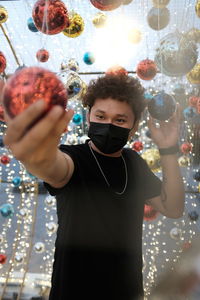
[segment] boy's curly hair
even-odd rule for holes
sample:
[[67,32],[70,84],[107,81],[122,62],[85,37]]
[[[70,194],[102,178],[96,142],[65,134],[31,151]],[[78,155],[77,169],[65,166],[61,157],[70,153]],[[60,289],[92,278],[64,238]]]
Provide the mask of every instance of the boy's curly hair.
[[144,97],[144,89],[140,83],[139,80],[133,77],[126,75],[118,74],[120,75],[106,75],[90,81],[87,91],[83,98],[83,105],[89,108],[89,111],[94,104],[96,99],[102,99],[111,98],[119,101],[123,101],[128,103],[131,107],[135,117],[135,121],[139,120],[144,109],[146,104]]

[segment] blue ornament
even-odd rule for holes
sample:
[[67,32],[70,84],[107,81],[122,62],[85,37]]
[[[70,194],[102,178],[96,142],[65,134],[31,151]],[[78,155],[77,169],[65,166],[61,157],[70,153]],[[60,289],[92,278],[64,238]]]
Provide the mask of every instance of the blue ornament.
[[147,100],[149,100],[153,98],[153,95],[150,93],[144,93],[144,98]]
[[20,177],[14,177],[12,180],[13,185],[17,187],[21,184],[22,180]]
[[198,170],[194,175],[193,177],[195,180],[200,182],[200,170]]
[[79,125],[81,124],[83,119],[82,116],[83,115],[81,115],[77,113],[77,114],[74,115],[72,120],[74,124]]
[[1,215],[6,218],[7,217],[12,217],[14,213],[14,209],[12,205],[8,203],[4,204],[0,207],[0,209]]
[[148,103],[148,109],[151,116],[155,119],[160,120],[162,121],[167,120],[172,116],[175,111],[176,107],[176,103],[173,97],[170,95],[163,92],[160,92],[151,99]]
[[183,111],[183,114],[185,118],[186,119],[190,119],[194,118],[197,114],[196,108],[191,106],[186,107]]
[[35,25],[32,17],[30,17],[27,21],[27,25],[30,31],[34,32],[38,32],[38,30]]
[[195,211],[191,211],[188,213],[188,217],[189,217],[191,221],[196,221],[197,220],[199,216],[197,212]]
[[94,63],[95,59],[93,53],[89,52],[86,52],[83,57],[83,61],[87,64],[90,65]]

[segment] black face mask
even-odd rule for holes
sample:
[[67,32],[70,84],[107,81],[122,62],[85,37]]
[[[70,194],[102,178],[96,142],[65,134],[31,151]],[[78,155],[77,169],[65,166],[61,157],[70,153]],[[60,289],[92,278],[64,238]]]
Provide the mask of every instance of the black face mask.
[[90,126],[89,128],[88,135],[91,139],[94,144],[102,153],[109,154],[114,153],[122,149],[123,147],[127,142],[129,135],[131,129],[125,128],[118,126],[116,126],[110,123],[106,123],[90,122]]

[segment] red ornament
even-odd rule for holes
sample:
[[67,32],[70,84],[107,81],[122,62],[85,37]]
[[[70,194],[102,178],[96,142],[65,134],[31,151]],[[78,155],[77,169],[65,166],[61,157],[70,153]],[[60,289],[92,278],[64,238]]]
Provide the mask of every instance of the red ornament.
[[106,73],[104,74],[109,75],[128,75],[128,73],[126,69],[118,65],[116,65],[111,67],[106,71]]
[[35,4],[33,8],[32,15],[35,25],[39,31],[40,31],[45,34],[51,35],[60,33],[61,32],[67,27],[69,26],[69,22],[68,13],[67,9],[62,1],[58,0],[38,0]]
[[14,73],[8,80],[5,85],[3,96],[3,101],[5,109],[9,116],[12,118],[14,117],[23,111],[33,103],[41,99],[42,99],[48,104],[47,111],[54,105],[61,105],[65,110],[67,102],[67,92],[63,84],[57,76],[52,72],[43,68],[37,67],[26,67]]
[[191,248],[192,244],[191,242],[185,242],[184,244],[183,242],[182,249],[185,250]]
[[0,121],[5,122],[4,115],[4,110],[2,105],[0,103]]
[[151,60],[147,59],[146,59],[142,61],[137,65],[136,71],[137,75],[137,76],[143,80],[151,80],[156,76],[157,72],[157,68],[155,62]]
[[158,214],[158,211],[153,208],[153,207],[149,205],[145,205],[144,208],[144,215],[143,219],[146,221],[151,221],[156,219]]
[[143,143],[141,141],[137,141],[133,143],[132,148],[134,150],[138,152],[142,150],[143,150]]
[[9,163],[10,163],[10,158],[6,155],[2,155],[0,159],[1,163],[5,165]]
[[7,256],[4,254],[0,254],[0,264],[5,264],[7,259]]
[[181,152],[185,154],[187,154],[192,151],[192,144],[187,142],[185,144],[184,142],[181,146]]
[[48,51],[44,49],[41,49],[37,51],[36,56],[37,60],[41,62],[45,62],[48,61],[49,57],[49,53]]
[[2,52],[0,52],[0,73],[4,72],[4,71],[6,68],[7,63],[6,58]]
[[199,97],[195,96],[193,96],[189,98],[188,102],[189,106],[196,107],[197,105],[197,103],[199,99]]
[[113,10],[117,8],[122,4],[123,0],[90,0],[91,4],[98,9],[104,11],[109,11]]

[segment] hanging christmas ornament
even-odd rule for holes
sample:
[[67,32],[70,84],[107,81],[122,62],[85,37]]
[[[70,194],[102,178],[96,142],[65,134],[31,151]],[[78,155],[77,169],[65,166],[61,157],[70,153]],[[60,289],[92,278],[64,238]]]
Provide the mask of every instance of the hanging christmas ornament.
[[143,219],[146,221],[152,221],[156,219],[158,215],[158,211],[153,208],[152,206],[148,205],[144,205],[144,214]]
[[111,11],[117,8],[122,4],[122,0],[90,0],[91,4],[98,9],[104,11]]
[[200,43],[200,30],[196,28],[192,28],[186,33],[185,34],[186,39],[187,39],[196,43]]
[[100,12],[99,12],[93,17],[92,21],[93,25],[97,28],[101,28],[105,26],[106,25],[107,17],[104,13]]
[[128,71],[124,68],[123,67],[118,65],[115,65],[109,68],[108,69],[105,73],[107,75],[128,75]]
[[67,9],[62,1],[58,0],[38,0],[35,4],[33,8],[32,15],[35,25],[39,31],[40,31],[45,34],[51,35],[60,33],[61,32],[68,26],[69,26],[69,21]]
[[30,31],[33,32],[38,32],[38,29],[36,27],[32,17],[30,17],[27,21],[27,25]]
[[156,64],[152,60],[148,59],[144,59],[146,60],[142,60],[137,66],[136,71],[137,76],[143,80],[151,80],[156,76],[157,70]]
[[18,176],[14,177],[12,180],[12,184],[16,187],[20,186],[20,185],[22,182],[22,178]]
[[40,242],[36,242],[38,243],[35,243],[34,248],[35,252],[38,253],[43,253],[45,249],[45,247],[44,243]]
[[5,7],[4,7],[0,5],[0,24],[5,23],[7,21],[8,17],[8,13]]
[[150,168],[153,172],[156,172],[160,170],[160,157],[158,149],[150,148],[152,149],[147,149],[146,151],[142,153],[142,157],[146,162]]
[[82,81],[80,77],[76,72],[70,71],[63,71],[59,73],[58,76],[61,80],[63,82],[64,86],[65,87],[67,91],[69,101],[70,100],[77,99],[80,97],[82,90]]
[[10,162],[10,158],[6,155],[2,155],[0,159],[1,163],[5,165],[9,164]]
[[14,214],[14,209],[12,205],[8,203],[3,204],[0,208],[0,212],[3,217],[7,218],[7,217],[11,218]]
[[190,96],[192,97],[189,97],[188,101],[188,105],[192,107],[195,107],[196,108],[198,103],[200,99],[200,97],[194,96]]
[[148,103],[148,110],[150,114],[154,119],[161,120],[167,120],[172,116],[175,111],[176,107],[176,103],[173,97],[170,95],[163,92],[160,92],[151,99]]
[[79,125],[83,122],[83,118],[81,114],[78,113],[74,114],[74,115],[72,120],[75,125]]
[[184,155],[184,156],[179,157],[178,160],[179,166],[183,167],[187,167],[191,165],[190,164],[191,162],[189,157]]
[[186,76],[188,81],[192,84],[200,84],[200,64],[198,63],[197,63]]
[[147,19],[148,25],[149,25],[151,29],[156,30],[161,30],[165,28],[169,23],[170,19],[170,13],[168,9],[169,8],[163,7],[165,8],[160,8],[152,7],[148,13],[147,15]]
[[132,149],[138,152],[142,150],[143,150],[144,147],[142,142],[140,141],[135,141],[132,146]]
[[161,39],[159,48],[156,49],[156,54],[154,60],[158,67],[160,72],[168,76],[182,76],[188,73],[193,68],[197,61],[198,54],[197,52],[197,48],[196,44],[191,41],[188,41],[180,32],[174,32],[176,33],[171,33],[167,35]]
[[41,49],[37,51],[36,56],[37,60],[41,62],[45,62],[48,61],[49,57],[49,52],[45,49]]
[[83,57],[83,60],[85,64],[90,65],[94,63],[95,62],[95,58],[92,52],[86,52]]
[[175,227],[171,229],[170,232],[170,236],[172,239],[179,240],[181,237],[182,232],[181,229],[180,229],[176,227]]
[[128,39],[130,43],[137,44],[141,41],[142,37],[142,34],[140,30],[136,28],[133,28],[129,30],[128,33]]
[[188,214],[189,219],[192,221],[197,221],[199,217],[199,214],[194,210],[195,211],[190,211]]
[[67,65],[69,69],[70,70],[76,72],[80,71],[79,70],[79,64],[75,59],[71,58],[71,60],[70,58]]
[[71,145],[73,145],[77,144],[78,140],[77,135],[73,134],[67,134],[66,143],[66,144]]
[[24,261],[24,255],[21,253],[16,253],[15,258],[14,256],[14,260],[18,265],[23,263]]
[[1,253],[0,254],[0,264],[5,264],[7,259],[7,256],[5,254]]
[[188,142],[184,143],[183,143],[180,148],[182,153],[185,154],[189,154],[192,150],[192,144]]
[[170,0],[152,0],[152,3],[154,7],[159,8],[163,8],[167,6],[169,4]]
[[193,117],[194,119],[196,115],[197,117],[197,111],[195,107],[194,107],[188,106],[190,107],[186,107],[183,111],[183,115],[186,120],[191,121],[192,121]]
[[200,17],[200,0],[197,0],[195,6],[195,11],[197,16]]
[[77,37],[83,32],[84,28],[84,21],[82,17],[80,15],[73,11],[72,10],[69,14],[69,25],[63,30],[63,34],[69,37],[73,38]]
[[5,71],[7,63],[6,58],[2,52],[0,50],[0,73],[3,73]]
[[29,106],[33,103],[41,99],[42,99],[48,104],[47,111],[54,105],[61,105],[65,110],[67,102],[67,93],[65,88],[63,84],[57,76],[52,72],[48,70],[38,67],[27,67],[13,74],[8,80],[5,85],[3,96],[3,103],[8,115],[12,118],[23,111]]

